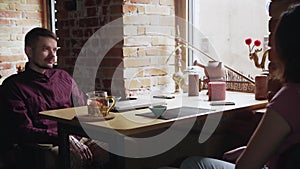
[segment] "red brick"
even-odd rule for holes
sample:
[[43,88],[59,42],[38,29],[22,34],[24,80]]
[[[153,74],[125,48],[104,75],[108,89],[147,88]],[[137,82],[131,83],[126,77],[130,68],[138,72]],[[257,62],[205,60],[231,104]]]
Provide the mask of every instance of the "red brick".
[[[64,50],[66,46],[65,43],[66,41],[59,39],[57,45],[57,46],[62,47],[60,46],[64,46]],[[57,34],[57,35],[59,38],[61,37]],[[63,49],[59,49],[58,51],[62,50]]]
[[68,29],[58,29],[57,32],[58,37],[70,37],[70,30]]
[[65,64],[68,65],[75,65],[76,61],[76,58],[65,58],[64,61],[65,59]]
[[55,26],[60,28],[63,27],[64,27],[64,21],[57,21],[55,24]]
[[89,7],[91,8],[87,8],[87,17],[93,16],[97,16],[98,15],[97,12],[97,8],[95,7]]
[[123,5],[123,13],[126,13],[124,14],[129,13],[136,13],[137,11],[137,7],[134,5],[125,5],[127,4]]
[[101,12],[102,10],[102,15],[108,15],[108,10],[109,12],[108,7],[109,6],[103,6]]
[[123,8],[119,5],[114,5],[110,7],[111,14],[117,14],[121,13],[122,9]]
[[102,59],[100,66],[101,64],[101,67],[115,67],[119,66],[120,63],[122,63],[122,59],[120,58],[118,59],[114,58],[104,57],[103,61]]
[[95,0],[85,0],[85,6],[91,6],[96,5],[96,4]]
[[0,17],[5,18],[21,18],[21,12],[17,11],[0,11]]
[[3,69],[11,69],[13,67],[11,63],[0,63],[0,68]]
[[71,53],[73,57],[76,56],[78,56],[81,50],[80,48],[78,49],[73,49],[75,48],[71,49],[72,53]]
[[26,56],[22,55],[15,55],[13,56],[0,56],[0,63],[3,62],[14,62],[22,60],[25,60]]
[[105,79],[103,80],[104,88],[104,89],[109,91],[110,93],[111,88],[110,90],[112,81],[111,79]]
[[83,31],[81,30],[73,30],[72,32],[72,36],[79,37],[83,37]]
[[112,68],[101,68],[97,73],[97,77],[108,78],[112,78],[116,70]]
[[123,49],[121,48],[113,48],[110,50],[109,51],[106,55],[107,56],[112,56],[117,57],[115,56],[122,57],[123,57]]
[[84,35],[85,37],[89,37],[93,35],[94,31],[92,29],[86,28],[84,31]]
[[[103,2],[103,4],[108,5],[110,4],[112,0],[102,0]],[[121,0],[117,0],[119,1]]]
[[66,25],[73,27],[73,26],[78,25],[78,21],[74,19],[72,19],[68,21],[65,21],[65,26],[68,26]]
[[55,12],[56,18],[68,18],[68,12],[63,10],[57,10],[56,14]]
[[62,48],[58,50],[57,55],[58,57],[62,56],[63,57],[70,55],[70,50],[66,48]]
[[86,21],[87,25],[86,23],[86,26],[98,26],[98,17],[94,17],[96,18],[88,18]]
[[87,27],[98,26],[98,18],[94,17],[96,18],[90,18],[80,19],[79,22],[79,26],[83,27]]
[[0,25],[2,26],[6,25],[6,26],[10,25],[14,25],[13,24],[12,20],[6,19],[0,19]]

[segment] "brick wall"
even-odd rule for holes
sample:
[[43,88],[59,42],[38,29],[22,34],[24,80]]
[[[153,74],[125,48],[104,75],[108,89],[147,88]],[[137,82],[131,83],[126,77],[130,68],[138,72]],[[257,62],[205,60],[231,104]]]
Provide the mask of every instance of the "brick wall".
[[[67,0],[61,0],[56,3],[57,34],[60,39],[58,45],[62,47],[58,52],[58,65],[72,74],[78,71],[75,67],[76,61],[83,52],[82,47],[86,45],[88,40],[106,25],[117,20],[121,19],[122,29],[122,39],[106,54],[101,62],[96,75],[96,79],[87,71],[92,69],[91,64],[85,63],[92,54],[84,54],[82,58],[87,60],[79,64],[87,64],[81,67],[79,83],[84,90],[107,90],[122,95],[129,95],[148,94],[151,90],[165,88],[174,88],[174,84],[170,77],[174,71],[174,65],[172,65],[172,59],[167,65],[165,62],[174,49],[175,22],[174,1],[172,0],[84,0],[79,4],[72,4]],[[91,86],[88,82],[92,79],[95,79],[95,86]],[[117,73],[120,75],[117,78],[113,76]],[[103,41],[98,44],[102,45]],[[86,50],[85,53],[90,53]]]
[[124,46],[123,50],[124,54],[124,68],[125,85],[128,92],[135,95],[140,94],[146,94],[156,90],[174,91],[174,83],[171,78],[171,77],[174,72],[174,59],[166,64],[166,60],[173,51],[175,47],[175,19],[174,0],[125,0],[123,7],[124,37]]
[[43,5],[42,1],[38,0],[13,0],[15,1],[7,0],[2,0],[0,3],[0,75],[6,77],[17,72],[17,67],[21,66],[23,67],[27,59],[23,49],[24,47],[24,34],[33,27],[42,25],[43,18],[43,14],[42,9],[43,9]]
[[[79,56],[82,56],[83,50],[89,39],[97,33],[97,31],[107,24],[118,18],[122,17],[122,0],[89,0],[77,1],[61,0],[56,3],[55,7],[57,11],[56,15],[57,23],[56,22],[57,31],[56,32],[59,38],[59,42],[58,44],[61,48],[58,52],[58,66],[71,74],[75,73],[74,68],[77,60]],[[122,42],[118,42],[106,55],[99,66],[98,64],[96,69],[93,65],[93,60],[95,56],[88,54],[84,55],[79,67],[82,70],[76,70],[79,74],[77,80],[80,86],[84,91],[97,90],[106,90],[110,91],[112,78],[114,72],[117,66],[121,64],[122,60]],[[96,42],[98,46],[105,45],[105,41],[100,44]],[[91,86],[92,82],[96,84]],[[87,53],[91,53],[88,50]]]
[[[58,52],[58,65],[72,74],[74,70],[74,65],[82,47],[89,38],[93,34],[104,25],[118,18],[122,18],[124,26],[124,40],[115,45],[106,55],[101,64],[95,80],[97,89],[111,90],[112,81],[112,77],[116,70],[116,66],[121,70],[120,77],[126,79],[123,81],[118,81],[118,85],[126,87],[126,94],[148,93],[150,90],[162,87],[171,87],[165,84],[173,84],[170,77],[173,73],[174,69],[173,60],[166,64],[164,62],[169,54],[174,48],[174,41],[169,36],[175,36],[174,9],[174,0],[84,0],[80,1],[58,0],[56,6],[57,11],[56,16],[58,20],[56,27],[58,28],[57,33],[60,38],[58,45],[62,47]],[[13,1],[7,0],[2,0],[0,4],[0,76],[8,76],[16,72],[17,66],[23,66],[27,59],[23,50],[23,39],[26,32],[33,27],[38,26],[42,26],[43,19],[43,1],[37,0],[17,0]],[[270,33],[270,45],[272,48],[272,32],[281,12],[285,9],[292,3],[299,2],[299,0],[273,0],[270,7],[270,18],[269,27]],[[273,94],[280,88],[281,84],[274,80],[270,79],[269,88],[270,93]],[[271,51],[270,56],[270,75],[272,76],[273,63],[275,63],[274,56],[276,54]],[[82,76],[87,79],[89,78],[84,70]],[[79,2],[73,5],[72,2]]]

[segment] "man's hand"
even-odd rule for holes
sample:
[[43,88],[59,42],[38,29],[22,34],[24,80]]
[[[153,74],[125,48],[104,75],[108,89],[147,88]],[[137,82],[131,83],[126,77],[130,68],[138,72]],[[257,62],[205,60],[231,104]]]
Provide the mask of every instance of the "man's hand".
[[107,151],[109,148],[109,144],[104,142],[99,141],[90,139],[86,139],[86,141],[82,140],[84,139],[82,137],[81,142],[84,142],[85,145],[87,145],[93,154],[93,158],[94,156],[93,162],[100,164],[106,163],[109,162],[110,156],[109,152]]
[[87,146],[78,140],[73,136],[69,136],[70,144],[70,149],[73,153],[79,157],[80,157],[81,163],[81,164],[85,165],[87,163],[91,162],[93,158],[93,155],[88,146]]

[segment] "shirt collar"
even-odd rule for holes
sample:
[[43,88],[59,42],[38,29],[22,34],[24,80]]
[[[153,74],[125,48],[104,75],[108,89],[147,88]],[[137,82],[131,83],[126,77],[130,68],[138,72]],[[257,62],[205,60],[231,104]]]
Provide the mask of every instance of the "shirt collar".
[[47,71],[43,74],[38,72],[34,70],[29,67],[29,62],[27,62],[25,66],[25,72],[28,76],[38,78],[45,78],[49,79],[53,74],[55,72],[51,69],[45,70]]

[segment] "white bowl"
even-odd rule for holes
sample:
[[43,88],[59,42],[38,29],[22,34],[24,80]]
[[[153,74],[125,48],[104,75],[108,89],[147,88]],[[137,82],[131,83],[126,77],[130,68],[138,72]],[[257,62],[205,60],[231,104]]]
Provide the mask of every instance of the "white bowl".
[[154,106],[149,106],[149,108],[152,112],[153,113],[154,113],[156,118],[160,117],[167,109],[167,106],[165,105],[156,105]]
[[121,96],[113,96],[113,98],[114,98],[116,102],[120,100],[121,98]]

